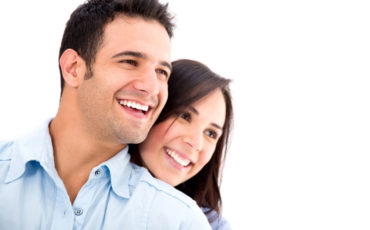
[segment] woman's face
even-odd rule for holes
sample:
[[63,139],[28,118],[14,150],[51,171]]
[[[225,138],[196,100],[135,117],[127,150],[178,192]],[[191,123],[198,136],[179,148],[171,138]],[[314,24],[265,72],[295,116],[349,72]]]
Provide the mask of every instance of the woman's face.
[[186,181],[198,173],[208,162],[212,156],[219,138],[222,134],[222,129],[224,124],[226,111],[225,101],[221,91],[217,89],[196,102],[177,117],[173,116],[154,126],[149,133],[145,141],[139,145],[139,151],[145,167],[157,178],[164,181],[173,186],[176,186],[181,183]]

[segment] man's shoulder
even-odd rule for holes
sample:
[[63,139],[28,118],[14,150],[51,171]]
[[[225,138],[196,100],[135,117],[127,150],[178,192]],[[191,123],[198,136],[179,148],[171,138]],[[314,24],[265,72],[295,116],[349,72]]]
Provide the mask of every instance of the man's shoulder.
[[10,161],[11,159],[11,155],[13,148],[14,141],[0,141],[0,161]]
[[53,157],[53,151],[51,142],[51,138],[49,134],[48,127],[49,120],[42,124],[39,128],[29,131],[18,137],[13,140],[7,141],[0,141],[0,177],[1,181],[6,182],[11,182],[18,178],[22,176],[25,171],[27,163],[31,161],[36,161],[40,162],[42,160],[47,161]]
[[212,229],[226,230],[230,230],[232,229],[229,223],[224,217],[214,210],[212,210],[208,208],[201,208],[202,210],[206,215],[212,227]]
[[41,124],[36,128],[28,131],[19,136],[12,140],[4,141],[0,140],[0,160],[10,160],[11,156],[13,152],[18,153],[37,151],[40,151],[51,146],[51,138],[49,132],[48,126],[51,120],[52,119],[47,119]]
[[199,209],[195,201],[185,194],[180,191],[176,189],[172,186],[160,180],[155,178],[149,173],[147,169],[136,165],[133,166],[135,173],[136,173],[140,175],[140,177],[138,181],[138,183],[145,184],[157,192],[156,196],[175,201],[177,201],[190,208],[195,208]]
[[134,165],[135,174],[140,175],[134,190],[142,194],[146,194],[145,198],[146,202],[150,202],[150,206],[148,215],[149,217],[150,229],[157,229],[156,226],[171,226],[175,229],[210,229],[210,227],[206,217],[194,200],[170,185],[151,176],[147,169]]
[[12,161],[13,149],[13,144],[15,144],[11,141],[0,141],[0,184],[6,181],[10,167],[11,161]]

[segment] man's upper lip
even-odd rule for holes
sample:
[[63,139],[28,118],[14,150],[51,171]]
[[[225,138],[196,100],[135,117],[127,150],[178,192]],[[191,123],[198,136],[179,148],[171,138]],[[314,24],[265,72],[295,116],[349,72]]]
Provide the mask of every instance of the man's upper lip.
[[194,161],[189,157],[187,156],[188,155],[181,152],[170,147],[166,147],[167,149],[174,152],[180,156],[181,156],[181,158],[188,160],[192,163],[196,162]]
[[117,98],[118,101],[127,101],[134,102],[141,105],[142,106],[148,106],[149,108],[150,109],[156,106],[152,103],[148,102],[143,102],[136,99],[121,98]]

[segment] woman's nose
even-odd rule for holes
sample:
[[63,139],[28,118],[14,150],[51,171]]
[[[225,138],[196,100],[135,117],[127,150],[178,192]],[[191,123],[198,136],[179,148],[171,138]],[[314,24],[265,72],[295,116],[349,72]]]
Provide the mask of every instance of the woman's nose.
[[183,139],[184,142],[190,146],[190,147],[199,152],[200,151],[202,150],[203,141],[201,135],[191,134],[193,135],[185,135]]

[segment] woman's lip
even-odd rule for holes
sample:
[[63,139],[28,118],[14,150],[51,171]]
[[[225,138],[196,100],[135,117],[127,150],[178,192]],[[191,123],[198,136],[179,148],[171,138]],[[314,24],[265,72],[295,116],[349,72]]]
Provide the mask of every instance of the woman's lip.
[[174,149],[169,147],[165,147],[165,151],[169,150],[174,152],[178,155],[184,160],[189,160],[191,164],[192,163],[194,162],[188,157],[187,156],[187,155],[180,152]]
[[166,158],[172,166],[181,171],[185,171],[189,170],[193,163],[191,161],[187,166],[183,166],[178,163],[169,155],[168,154],[166,150],[166,148],[164,148],[163,151],[165,155]]

